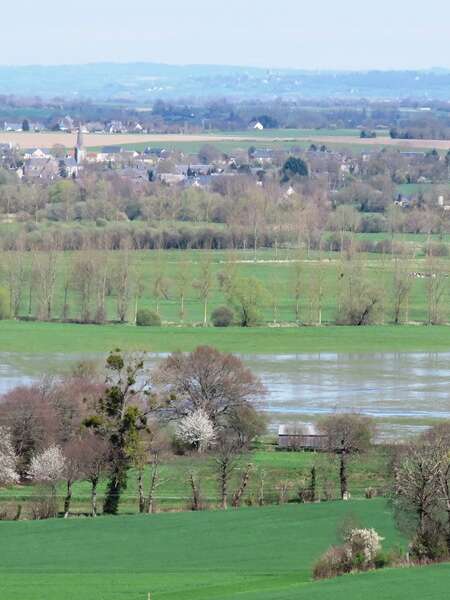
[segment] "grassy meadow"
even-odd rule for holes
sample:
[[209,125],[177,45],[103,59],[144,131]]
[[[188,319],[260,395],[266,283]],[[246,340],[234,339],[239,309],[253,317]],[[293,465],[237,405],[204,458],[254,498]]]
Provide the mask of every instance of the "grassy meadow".
[[[338,463],[333,456],[308,452],[284,452],[269,450],[264,446],[240,458],[230,481],[230,491],[237,488],[244,469],[250,462],[253,466],[250,481],[244,497],[244,504],[257,505],[259,500],[261,479],[264,479],[264,500],[268,505],[279,502],[280,482],[289,482],[286,500],[297,501],[299,487],[307,487],[311,466],[317,466],[317,495],[322,498],[329,497],[339,499]],[[185,510],[190,508],[191,491],[188,479],[189,474],[192,470],[200,480],[203,499],[208,507],[218,507],[219,500],[214,458],[206,456],[185,455],[162,459],[160,471],[161,484],[156,491],[155,507],[157,511]],[[388,454],[384,447],[376,446],[362,457],[355,457],[349,463],[349,487],[352,497],[363,499],[367,488],[372,488],[383,494],[388,487],[388,478],[386,468]],[[33,485],[21,485],[0,490],[0,505],[32,502],[37,497],[48,492]],[[128,484],[121,501],[120,510],[122,514],[133,514],[138,512],[138,499],[137,472],[131,469]],[[86,482],[75,482],[73,488],[72,510],[74,514],[90,511],[90,484]],[[106,490],[106,480],[99,483],[98,491],[100,508],[102,498]],[[65,492],[65,485],[61,484],[57,490],[61,511]],[[149,489],[150,472],[147,468],[143,477],[145,491]],[[25,514],[30,506],[25,503],[23,509]]]
[[319,582],[311,582],[311,569],[316,559],[332,544],[338,541],[337,528],[349,515],[365,526],[375,528],[385,539],[383,543],[385,549],[406,545],[396,529],[385,500],[380,500],[323,503],[316,505],[287,505],[279,507],[249,508],[225,512],[182,513],[145,516],[1,523],[0,550],[2,557],[0,569],[2,600],[42,600],[44,593],[46,600],[142,600],[160,600],[325,600],[400,600],[411,598],[439,600],[447,596],[450,565],[415,568],[388,569]]
[[176,351],[191,351],[200,345],[211,345],[222,351],[246,354],[294,354],[331,352],[335,353],[426,352],[450,351],[450,328],[446,326],[401,326],[387,325],[364,327],[336,326],[318,327],[282,328],[260,327],[247,329],[234,327],[223,329],[208,327],[137,327],[130,325],[86,325],[59,323],[0,321],[0,352],[40,353],[60,353],[107,352],[117,347],[127,351],[171,352]]
[[[203,321],[203,305],[197,284],[201,278],[202,265],[210,260],[211,283],[208,301],[208,316],[217,307],[227,302],[220,284],[219,277],[232,271],[242,278],[255,278],[260,281],[265,291],[261,304],[261,324],[295,323],[295,301],[296,271],[300,263],[300,322],[313,323],[317,320],[313,288],[319,272],[322,283],[322,323],[329,324],[334,322],[337,310],[342,270],[342,263],[339,253],[333,252],[322,254],[320,262],[318,255],[313,253],[309,258],[301,257],[293,250],[284,249],[277,252],[273,250],[248,251],[195,251],[191,250],[157,251],[138,251],[130,253],[130,279],[140,282],[139,308],[157,309],[157,295],[154,282],[160,277],[165,281],[165,294],[159,298],[158,306],[163,323],[175,325],[180,323],[180,301],[177,289],[180,273],[187,275],[184,325],[196,325]],[[357,256],[356,260],[362,259],[365,274],[382,292],[384,303],[384,323],[392,321],[394,262],[388,255],[370,254]],[[107,320],[117,320],[117,298],[115,277],[123,256],[122,252],[95,253],[95,261],[100,267],[107,261],[108,277],[106,304]],[[60,319],[64,303],[64,285],[76,256],[71,253],[60,253],[57,259],[55,291],[53,297],[52,318]],[[414,279],[409,304],[409,321],[414,322],[427,322],[427,279]],[[30,293],[28,281],[24,282],[19,316],[35,315],[37,311],[37,295],[35,287]],[[422,240],[406,241],[417,254],[417,258],[403,261],[409,271],[426,271],[425,259],[419,254]],[[80,299],[77,291],[71,286],[67,295],[68,319],[80,319]],[[7,264],[12,258],[5,254],[3,258],[3,287],[7,287]],[[25,270],[32,268],[32,255],[25,255]],[[134,301],[129,302],[128,320],[133,321]],[[447,321],[450,317],[450,308],[445,310]],[[445,299],[448,306],[449,292],[447,288]]]
[[[380,588],[387,593],[396,571],[361,576],[321,583],[310,582],[313,562],[337,539],[336,531],[340,523],[350,515],[366,526],[373,527],[385,537],[384,546],[388,548],[404,543],[395,527],[385,501],[381,500],[324,503],[316,505],[287,505],[279,507],[247,508],[225,512],[216,511],[112,518],[53,520],[37,522],[1,523],[0,550],[2,557],[0,571],[2,600],[41,600],[44,592],[46,600],[79,600],[147,600],[149,592],[152,600],[229,600],[237,598],[281,599],[333,597],[332,587],[336,586],[339,599],[343,597],[343,585],[347,598],[361,599],[360,581],[367,591],[366,598],[391,598],[395,596],[379,596]],[[443,590],[448,569],[442,567],[430,569],[429,578],[435,592]],[[424,587],[428,578],[423,568],[418,584]],[[403,570],[405,582],[408,586],[410,571]],[[428,599],[441,598],[437,595],[427,595]]]

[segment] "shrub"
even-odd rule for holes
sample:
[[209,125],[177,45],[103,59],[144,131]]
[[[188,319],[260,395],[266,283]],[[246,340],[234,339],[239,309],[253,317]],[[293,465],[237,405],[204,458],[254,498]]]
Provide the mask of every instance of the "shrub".
[[212,322],[215,327],[229,327],[232,323],[234,319],[234,315],[233,311],[229,308],[225,306],[222,306],[215,309],[212,313],[211,318]]
[[351,554],[349,552],[347,546],[333,546],[326,551],[319,559],[313,567],[313,575],[314,579],[325,579],[339,576],[346,573],[350,573],[353,567]]
[[334,546],[328,549],[320,558],[316,563],[313,569],[313,578],[318,579],[331,578],[355,571],[365,571],[372,568],[380,568],[387,565],[389,561],[388,555],[382,554],[381,542],[383,538],[373,529],[367,529],[357,528],[349,531],[345,536],[345,543],[340,546]]
[[9,298],[8,294],[6,290],[2,288],[0,288],[0,320],[7,319],[10,317],[10,305]]
[[435,242],[431,242],[424,246],[423,250],[424,254],[429,255],[435,257],[449,257],[449,249],[448,245],[444,243]]
[[58,512],[57,499],[53,496],[44,496],[34,500],[30,507],[30,511],[32,520],[44,520],[54,518],[57,516]]
[[161,318],[156,312],[149,309],[138,309],[136,317],[136,326],[152,326],[156,327],[161,326]]

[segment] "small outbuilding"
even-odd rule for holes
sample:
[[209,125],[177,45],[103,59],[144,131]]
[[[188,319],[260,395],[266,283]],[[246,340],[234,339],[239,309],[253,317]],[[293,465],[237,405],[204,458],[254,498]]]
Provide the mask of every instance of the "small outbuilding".
[[316,426],[312,424],[300,423],[292,424],[280,425],[278,431],[278,449],[282,450],[299,451],[325,451],[327,448],[327,443],[328,439],[326,435],[320,432]]

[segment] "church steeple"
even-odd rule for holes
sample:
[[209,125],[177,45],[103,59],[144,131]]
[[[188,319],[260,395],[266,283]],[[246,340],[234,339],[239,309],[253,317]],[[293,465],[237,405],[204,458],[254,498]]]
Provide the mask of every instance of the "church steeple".
[[82,129],[81,124],[78,129],[77,136],[76,145],[74,154],[75,160],[79,165],[85,159],[86,153],[84,145],[84,138]]

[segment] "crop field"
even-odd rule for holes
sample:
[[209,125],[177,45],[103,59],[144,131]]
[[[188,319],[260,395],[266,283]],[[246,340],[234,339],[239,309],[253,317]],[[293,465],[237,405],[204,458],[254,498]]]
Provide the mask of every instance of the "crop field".
[[[328,145],[335,145],[350,146],[356,148],[390,147],[406,149],[435,149],[443,151],[450,149],[450,141],[444,140],[410,140],[392,139],[386,135],[371,139],[363,139],[358,137],[355,130],[319,131],[321,130],[270,130],[259,132],[251,130],[243,132],[217,132],[205,134],[85,134],[85,145],[90,148],[97,148],[108,145],[139,147],[151,145],[163,145],[168,148],[172,144],[215,144],[237,142],[248,146],[262,141],[266,144],[276,144],[280,143],[294,145],[298,143],[320,143]],[[22,148],[40,147],[49,148],[57,144],[69,147],[74,145],[74,134],[59,132],[0,132],[0,143],[13,143]]]
[[239,598],[292,600],[299,598],[343,598],[360,600],[362,585],[366,591],[365,598],[407,598],[386,594],[392,590],[391,581],[399,581],[412,588],[414,580],[419,588],[430,584],[429,594],[420,597],[440,600],[449,571],[447,567],[418,571],[391,571],[318,583],[311,583],[311,567],[314,562],[337,538],[336,532],[339,524],[350,515],[366,526],[375,528],[385,538],[384,547],[389,548],[403,543],[384,500],[336,502],[313,505],[292,505],[234,510],[226,512],[216,511],[108,518],[56,520],[35,522],[1,523],[0,550],[2,557],[0,568],[2,600],[42,600],[44,589],[46,600],[139,600],[147,600],[149,592],[152,600],[230,600]]

